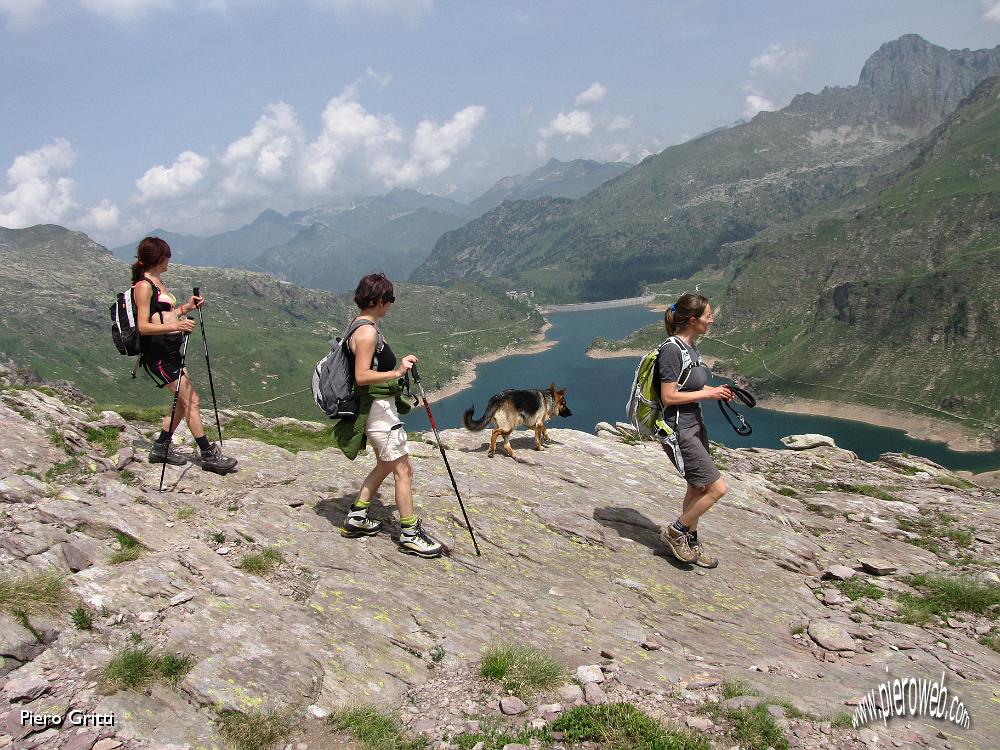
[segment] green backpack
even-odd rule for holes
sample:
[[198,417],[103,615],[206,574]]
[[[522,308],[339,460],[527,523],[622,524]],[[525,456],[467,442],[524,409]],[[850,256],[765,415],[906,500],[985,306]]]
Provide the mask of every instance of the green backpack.
[[653,439],[670,449],[675,458],[675,463],[679,471],[683,475],[683,462],[676,436],[676,420],[673,427],[668,421],[659,394],[659,379],[657,375],[657,362],[660,353],[665,346],[672,344],[678,347],[682,360],[682,371],[678,380],[678,389],[685,384],[695,365],[692,361],[686,347],[674,337],[670,337],[645,355],[639,362],[626,406],[626,412],[630,422],[635,428],[641,439]]

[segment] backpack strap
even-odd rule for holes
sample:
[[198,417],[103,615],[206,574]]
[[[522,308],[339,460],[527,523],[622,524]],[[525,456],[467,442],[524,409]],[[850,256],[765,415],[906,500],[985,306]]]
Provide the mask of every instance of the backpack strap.
[[[150,313],[148,322],[151,322],[153,314],[155,314],[152,308],[153,304],[159,305],[159,298],[160,290],[153,281],[144,275],[141,279],[137,280],[132,286],[132,303],[135,308],[134,292],[135,286],[142,281],[148,282],[152,288],[153,292],[153,295],[151,299]],[[160,324],[164,323],[162,310],[157,311],[160,317]]]
[[687,347],[677,336],[671,336],[664,344],[669,343],[673,343],[678,349],[680,353],[682,362],[682,368],[678,378],[678,390],[685,385],[695,367],[701,367],[700,357],[697,362],[693,362]]
[[367,319],[358,317],[353,320],[349,325],[342,339],[342,343],[345,348],[345,353],[353,363],[354,355],[350,348],[349,343],[350,338],[356,330],[366,325],[370,325],[376,328],[376,346],[373,358],[373,366],[377,367],[378,363],[378,356],[384,348],[385,341],[383,336],[377,325]]

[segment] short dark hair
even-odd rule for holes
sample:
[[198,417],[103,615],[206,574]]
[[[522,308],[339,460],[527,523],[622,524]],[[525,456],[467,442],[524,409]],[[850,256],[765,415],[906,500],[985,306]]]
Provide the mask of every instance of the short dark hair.
[[143,278],[146,271],[156,267],[163,259],[171,257],[171,251],[167,241],[157,237],[146,237],[138,244],[136,261],[132,266],[132,284]]
[[392,282],[382,273],[373,273],[365,276],[361,279],[354,293],[354,300],[359,309],[364,310],[385,302],[394,301],[394,288]]

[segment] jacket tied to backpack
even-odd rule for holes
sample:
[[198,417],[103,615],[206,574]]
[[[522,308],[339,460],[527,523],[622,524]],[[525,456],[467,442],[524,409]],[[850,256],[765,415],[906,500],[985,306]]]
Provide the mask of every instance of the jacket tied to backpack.
[[353,461],[361,451],[366,448],[367,442],[365,427],[373,402],[379,399],[394,399],[397,412],[402,415],[408,413],[412,408],[410,402],[404,398],[402,385],[397,380],[366,386],[356,386],[355,390],[358,398],[358,414],[352,419],[339,419],[333,427],[333,435],[337,445],[347,458]]
[[677,437],[678,425],[678,412],[674,409],[672,417],[661,401],[659,389],[658,360],[661,351],[668,345],[677,346],[681,354],[682,370],[678,380],[678,389],[684,385],[695,367],[701,365],[692,361],[687,348],[673,335],[642,357],[636,370],[626,407],[627,416],[641,439],[655,440],[672,453],[677,471],[684,476],[684,464]]

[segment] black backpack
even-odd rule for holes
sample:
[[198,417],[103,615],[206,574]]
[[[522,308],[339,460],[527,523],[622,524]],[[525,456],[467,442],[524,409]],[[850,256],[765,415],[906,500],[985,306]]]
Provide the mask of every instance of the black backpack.
[[[125,292],[118,292],[116,301],[109,307],[112,321],[112,340],[122,356],[139,356],[142,352],[142,339],[137,324],[137,308],[135,303],[134,286]],[[139,281],[147,281],[153,289],[153,296],[151,300],[151,306],[157,302],[159,294],[159,288],[146,277]]]
[[[366,319],[358,318],[350,324],[343,337],[337,337],[331,344],[331,352],[316,364],[311,380],[311,388],[316,404],[331,419],[356,419],[359,408],[359,396],[355,387],[353,367],[354,358],[349,349],[348,342],[352,334],[360,327],[374,324]],[[377,368],[378,356],[384,346],[384,340],[376,325],[376,347],[372,365]]]

